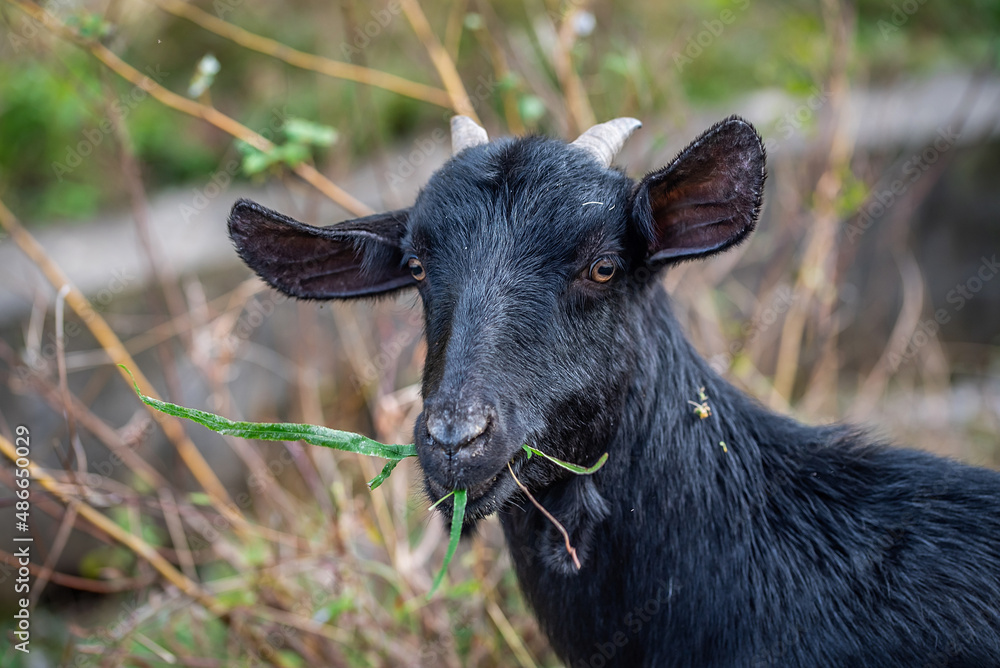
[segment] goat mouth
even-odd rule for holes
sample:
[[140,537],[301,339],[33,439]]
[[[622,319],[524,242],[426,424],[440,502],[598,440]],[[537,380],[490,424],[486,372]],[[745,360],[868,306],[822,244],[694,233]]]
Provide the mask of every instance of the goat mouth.
[[[484,518],[502,509],[516,492],[518,488],[511,475],[511,471],[520,477],[519,473],[527,461],[526,453],[520,449],[507,461],[497,473],[487,479],[467,487],[466,521],[469,522]],[[455,490],[440,483],[425,474],[425,485],[433,502],[451,493]],[[442,510],[450,517],[453,506],[450,501],[441,505]]]

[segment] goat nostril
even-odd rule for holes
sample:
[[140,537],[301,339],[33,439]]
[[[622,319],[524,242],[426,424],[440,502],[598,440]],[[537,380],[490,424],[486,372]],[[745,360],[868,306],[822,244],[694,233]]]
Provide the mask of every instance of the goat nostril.
[[429,435],[439,444],[451,452],[467,445],[486,432],[489,425],[489,416],[487,411],[481,410],[471,410],[463,415],[456,415],[451,411],[428,415],[426,419],[426,425]]

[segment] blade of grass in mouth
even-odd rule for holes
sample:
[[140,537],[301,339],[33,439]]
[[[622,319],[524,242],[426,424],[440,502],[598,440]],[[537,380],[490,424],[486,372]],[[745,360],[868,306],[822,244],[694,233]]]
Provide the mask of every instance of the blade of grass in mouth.
[[467,497],[467,490],[457,489],[450,493],[454,499],[454,503],[451,523],[449,543],[442,567],[439,571],[427,596],[430,598],[438,588],[453,557],[458,545],[461,535],[464,519]]
[[[133,377],[134,389],[141,401],[155,409],[166,414],[191,420],[217,433],[252,439],[276,441],[304,441],[311,444],[366,455],[380,457],[388,460],[382,470],[369,484],[370,489],[375,489],[386,479],[401,460],[416,455],[415,445],[393,445],[383,444],[356,433],[342,431],[316,425],[293,423],[260,423],[235,421],[204,411],[188,408],[143,395]],[[467,497],[467,490],[461,489],[451,492],[434,504],[432,508],[450,496],[454,497],[454,503],[449,544],[444,561],[427,596],[432,596],[439,586],[457,549],[464,520]],[[121,366],[125,371],[131,375],[127,367]]]
[[[383,458],[388,460],[379,474],[369,482],[370,489],[375,489],[390,475],[400,460],[417,455],[415,444],[383,444],[356,433],[337,430],[322,426],[297,423],[260,423],[235,421],[204,411],[184,407],[143,395],[133,377],[134,389],[141,401],[155,409],[166,414],[191,420],[217,433],[251,439],[277,441],[304,441],[314,445]],[[427,596],[432,596],[440,585],[457,549],[463,527],[467,498],[467,489],[456,489],[434,503],[433,508],[449,497],[453,497],[453,508],[449,542],[444,561]],[[592,466],[586,468],[557,459],[525,444],[524,447],[529,456],[537,454],[578,475],[586,475],[597,471],[608,459],[607,452]],[[131,377],[131,373],[127,367],[120,365]]]

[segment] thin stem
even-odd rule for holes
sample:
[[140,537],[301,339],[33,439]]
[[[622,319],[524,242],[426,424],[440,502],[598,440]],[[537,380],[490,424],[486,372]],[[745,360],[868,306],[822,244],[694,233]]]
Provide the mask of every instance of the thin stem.
[[62,518],[51,548],[42,567],[36,573],[36,580],[31,592],[30,605],[35,608],[40,597],[53,575],[56,566],[68,541],[77,517],[77,511],[75,503],[71,502],[66,508]]
[[537,668],[538,664],[532,658],[525,644],[511,624],[496,601],[491,597],[486,602],[486,609],[488,614],[512,651],[515,657],[522,668]]
[[[509,79],[511,72],[506,56],[502,48],[493,37],[493,33],[484,24],[474,31],[477,38],[489,54],[494,70],[496,80],[502,82]],[[517,93],[513,86],[507,86],[501,93],[505,117],[509,130],[515,135],[525,134],[526,130],[518,105]]]
[[63,285],[57,294],[55,306],[56,357],[59,382],[59,389],[66,407],[64,413],[67,424],[69,448],[72,454],[79,472],[84,473],[87,469],[87,461],[86,454],[79,440],[74,413],[69,409],[70,401],[65,354],[64,316],[65,306],[65,297],[69,290],[68,285]]
[[558,38],[552,56],[552,63],[564,93],[571,120],[575,126],[574,131],[579,134],[596,124],[596,119],[588,98],[583,84],[573,66],[571,51],[576,38],[574,23],[579,9],[574,9],[565,15],[558,29]]
[[[98,580],[52,571],[48,567],[29,562],[27,566],[31,574],[39,578],[48,568],[48,579],[57,585],[82,591],[104,594],[110,594],[133,590],[142,589],[152,584],[157,579],[155,574],[137,577],[121,578],[110,580]],[[16,569],[19,565],[18,557],[0,549],[0,561]]]
[[527,497],[544,516],[557,528],[564,538],[566,550],[570,555],[573,560],[576,570],[581,570],[581,564],[579,560],[575,549],[571,544],[568,533],[562,524],[538,502],[524,485],[517,478],[508,462],[507,466],[514,481]]
[[454,495],[455,491],[453,490],[437,500],[432,505],[428,507],[428,511],[432,510],[438,506],[442,502]]
[[792,400],[803,344],[803,336],[810,321],[810,314],[818,311],[821,318],[830,317],[835,291],[823,288],[836,282],[837,233],[840,217],[835,207],[843,186],[843,175],[855,149],[848,117],[844,110],[849,92],[848,57],[855,18],[843,12],[844,7],[831,0],[824,0],[825,17],[834,32],[833,54],[828,85],[831,92],[831,114],[834,125],[826,166],[814,189],[813,221],[810,238],[802,257],[794,290],[796,299],[792,303],[782,329],[775,371],[772,402]]
[[446,91],[412,81],[384,72],[350,63],[346,63],[299,51],[275,40],[258,35],[225,21],[181,0],[153,0],[161,9],[176,16],[184,18],[211,32],[249,49],[275,58],[302,69],[313,71],[332,77],[377,87],[408,97],[446,108],[452,108],[451,98]]
[[192,580],[197,579],[197,572],[193,556],[188,545],[186,534],[174,496],[169,487],[159,488],[159,503],[167,529],[174,547],[178,561],[184,574]]
[[443,45],[447,54],[454,60],[458,59],[462,35],[464,30],[464,23],[468,7],[468,0],[455,0],[450,10],[444,34]]
[[478,117],[463,84],[454,62],[433,32],[427,19],[417,0],[400,0],[401,6],[416,34],[423,44],[440,76],[451,100],[451,106],[457,113],[468,116],[479,123]]

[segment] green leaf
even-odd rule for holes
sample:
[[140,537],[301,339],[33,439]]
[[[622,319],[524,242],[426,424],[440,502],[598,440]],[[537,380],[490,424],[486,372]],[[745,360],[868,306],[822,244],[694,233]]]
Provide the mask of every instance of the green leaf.
[[604,453],[598,461],[592,466],[587,468],[574,464],[566,462],[540,451],[525,444],[521,447],[528,453],[529,459],[532,454],[536,454],[550,461],[567,470],[579,475],[589,475],[594,473],[598,470],[605,464],[609,457],[608,453]]
[[222,67],[213,54],[209,53],[202,57],[198,64],[189,86],[187,94],[192,98],[197,98],[207,92],[214,82],[216,76]]
[[368,484],[369,489],[373,490],[379,487],[388,477],[401,460],[397,459],[390,459],[384,466],[380,473],[375,476]]
[[474,31],[481,30],[484,26],[484,22],[482,17],[479,13],[471,12],[466,14],[463,21],[464,27],[469,30]]
[[243,543],[240,550],[240,555],[245,562],[250,565],[256,567],[267,565],[271,560],[270,544],[263,539],[258,538],[249,540]]
[[435,578],[432,587],[427,596],[430,598],[435,592],[442,581],[446,571],[456,551],[461,535],[464,519],[467,497],[467,490],[462,489],[458,489],[453,491],[454,499],[454,505],[451,524],[450,539],[442,567]]
[[497,81],[497,87],[499,92],[507,92],[513,90],[517,90],[521,84],[521,79],[515,72],[508,72]]
[[293,168],[307,161],[310,157],[309,149],[305,144],[293,143],[284,144],[275,148],[272,153],[275,158],[289,167]]
[[455,494],[455,490],[451,491],[439,499],[430,506],[427,510],[432,510],[436,507],[441,503]]
[[602,60],[602,67],[620,76],[628,76],[630,73],[630,64],[628,59],[625,55],[617,53],[609,53]]
[[295,651],[287,649],[282,649],[277,651],[277,656],[280,660],[280,665],[284,668],[302,668],[307,665],[304,659]]
[[258,149],[247,142],[238,139],[234,141],[234,145],[238,152],[244,156],[251,155],[255,153],[261,153]]
[[207,493],[199,492],[192,492],[188,494],[188,499],[192,504],[202,506],[209,506],[213,505],[212,499]]
[[130,573],[135,561],[135,555],[129,549],[116,545],[102,545],[86,552],[80,559],[78,567],[81,575],[86,578],[97,580],[103,579],[107,577],[106,573],[113,571],[126,575]]
[[312,615],[312,620],[324,624],[333,624],[342,613],[353,611],[357,608],[357,603],[354,597],[346,593],[324,605]]
[[331,127],[306,120],[297,118],[289,118],[282,129],[284,134],[290,142],[320,146],[329,146],[336,142],[339,136],[337,130]]
[[247,589],[236,589],[220,592],[216,595],[219,601],[227,607],[248,606],[254,605],[256,601],[253,592]]
[[[135,392],[144,403],[164,413],[194,421],[218,433],[252,439],[279,441],[303,441],[315,445],[393,460],[400,460],[417,454],[413,444],[397,445],[383,444],[358,434],[315,425],[292,423],[261,423],[232,421],[208,412],[188,408],[151,398],[142,394],[133,378]],[[123,369],[131,375],[128,369],[122,365]]]
[[82,38],[92,40],[99,40],[107,37],[111,35],[113,30],[112,24],[104,20],[100,14],[87,12],[68,17],[67,24],[76,27],[79,34]]
[[235,145],[238,151],[242,154],[243,158],[241,167],[246,175],[252,176],[260,173],[268,169],[271,165],[280,160],[280,158],[273,156],[273,152],[266,153],[247,143],[242,141],[237,141]]
[[518,99],[518,105],[519,111],[523,119],[527,122],[536,122],[544,116],[547,110],[544,101],[535,95],[527,94]]

